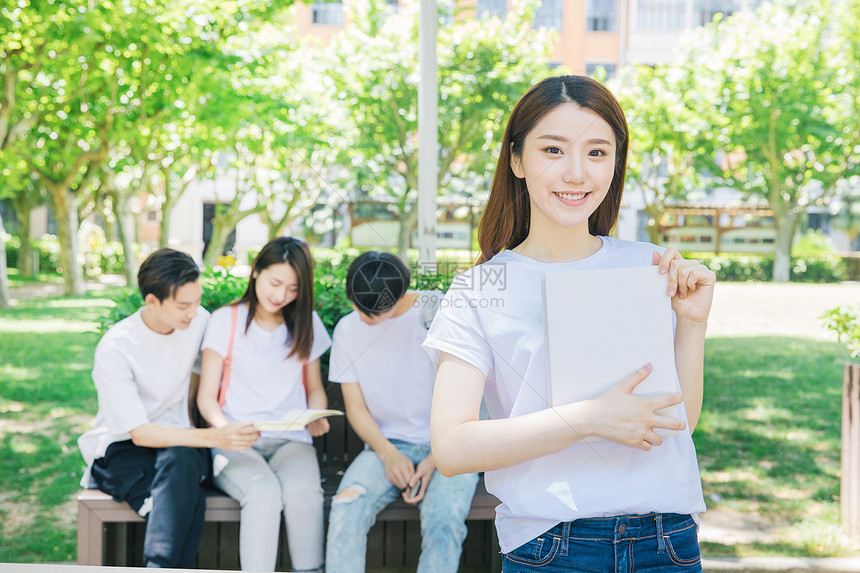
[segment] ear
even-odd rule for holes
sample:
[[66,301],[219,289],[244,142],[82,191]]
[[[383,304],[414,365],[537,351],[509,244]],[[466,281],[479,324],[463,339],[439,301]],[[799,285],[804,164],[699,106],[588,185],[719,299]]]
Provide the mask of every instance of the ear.
[[513,173],[516,177],[520,179],[524,179],[525,175],[522,165],[522,159],[521,155],[515,154],[513,150],[513,143],[512,141],[510,152],[510,161],[511,169]]
[[148,306],[153,306],[160,305],[161,301],[152,293],[148,293],[144,299],[144,303]]

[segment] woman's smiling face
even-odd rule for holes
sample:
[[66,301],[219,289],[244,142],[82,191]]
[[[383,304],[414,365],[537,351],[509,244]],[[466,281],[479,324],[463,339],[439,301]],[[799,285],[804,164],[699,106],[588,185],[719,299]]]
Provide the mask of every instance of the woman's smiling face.
[[525,180],[530,196],[532,225],[556,224],[565,227],[576,227],[585,224],[606,196],[614,175],[616,159],[616,140],[611,126],[596,113],[575,103],[563,103],[545,115],[525,137],[521,154],[512,153],[511,162],[514,175]]

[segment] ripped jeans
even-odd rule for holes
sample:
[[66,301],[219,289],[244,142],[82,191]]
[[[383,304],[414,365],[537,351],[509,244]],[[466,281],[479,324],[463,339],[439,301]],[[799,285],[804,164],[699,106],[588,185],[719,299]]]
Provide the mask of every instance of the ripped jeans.
[[[326,571],[332,573],[362,573],[365,569],[368,533],[376,520],[376,516],[390,503],[401,496],[401,491],[386,479],[384,465],[374,451],[367,449],[357,456],[343,476],[331,505],[326,552]],[[477,474],[467,474],[447,478],[435,470],[422,500],[419,505],[422,541],[417,573],[453,573],[458,570],[462,545],[467,533],[465,519],[470,509],[478,479]],[[430,447],[392,440],[393,445],[416,465],[430,454]],[[345,489],[357,494],[353,497],[341,496]]]

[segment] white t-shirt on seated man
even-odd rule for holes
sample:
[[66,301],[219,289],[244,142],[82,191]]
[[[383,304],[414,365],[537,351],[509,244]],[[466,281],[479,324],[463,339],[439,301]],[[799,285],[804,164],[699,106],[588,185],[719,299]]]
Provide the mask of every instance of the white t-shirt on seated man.
[[188,396],[191,371],[199,350],[209,312],[199,307],[202,293],[197,265],[189,255],[172,249],[161,249],[148,256],[138,272],[138,282],[145,305],[139,311],[110,328],[98,344],[94,357],[93,378],[98,394],[98,410],[94,429],[79,437],[79,446],[88,467],[81,485],[98,487],[118,501],[125,501],[147,520],[144,542],[144,561],[147,567],[194,568],[204,518],[205,500],[202,484],[208,470],[209,445],[238,450],[250,447],[259,435],[252,424],[236,424],[220,429],[191,429],[188,413]]
[[478,479],[476,473],[447,478],[437,471],[430,449],[430,407],[436,370],[421,346],[427,334],[427,307],[433,308],[438,300],[433,293],[406,292],[411,275],[405,265],[394,255],[371,251],[361,255],[350,266],[345,289],[355,311],[340,320],[334,331],[328,379],[341,384],[348,421],[357,434],[365,441],[366,448],[347,469],[332,502],[326,556],[327,569],[340,572],[364,571],[367,534],[378,512],[397,497],[420,508],[423,537],[418,571],[457,571],[466,530],[465,522]]

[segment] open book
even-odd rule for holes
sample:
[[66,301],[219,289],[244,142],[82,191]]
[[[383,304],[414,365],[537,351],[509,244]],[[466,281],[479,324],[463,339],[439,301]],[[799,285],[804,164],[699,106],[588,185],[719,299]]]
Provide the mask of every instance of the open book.
[[321,418],[331,416],[342,415],[345,413],[339,410],[323,409],[304,409],[302,410],[293,410],[288,412],[278,421],[256,422],[254,425],[257,430],[262,431],[299,431],[304,429],[307,424]]
[[[550,406],[557,406],[596,397],[647,363],[653,364],[652,373],[633,390],[636,395],[651,396],[677,392],[671,305],[667,292],[667,276],[658,274],[658,266],[637,267],[545,273],[543,279],[547,369],[547,398]],[[677,418],[681,416],[678,405],[658,412],[662,415]]]

